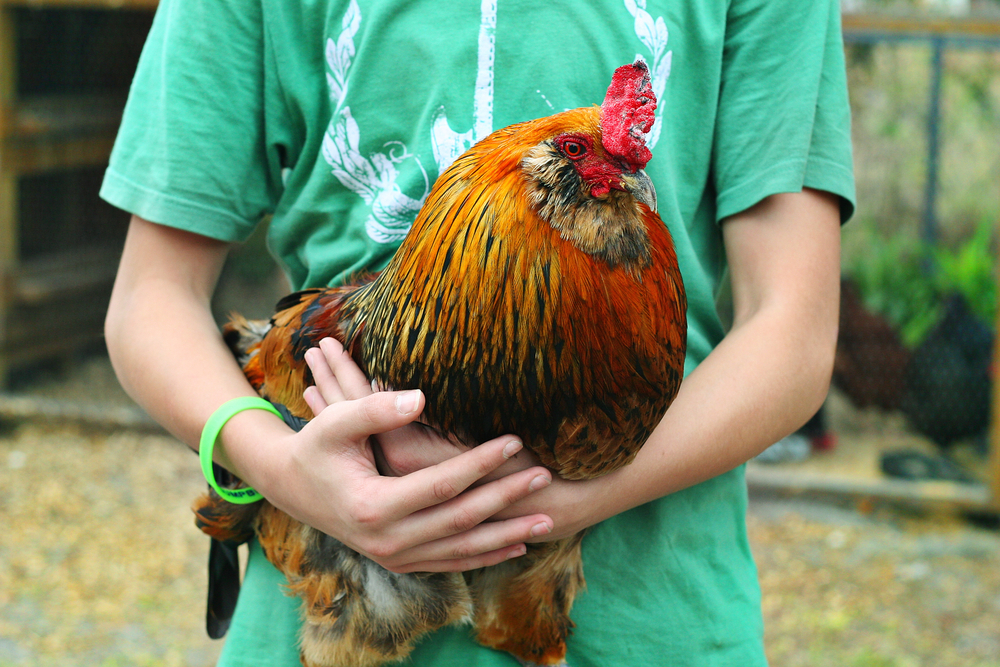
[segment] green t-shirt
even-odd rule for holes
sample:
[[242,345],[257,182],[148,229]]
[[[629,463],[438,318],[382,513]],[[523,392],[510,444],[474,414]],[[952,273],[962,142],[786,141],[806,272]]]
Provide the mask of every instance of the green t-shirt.
[[[844,219],[854,210],[846,83],[837,3],[794,0],[718,0],[702,2],[535,0],[448,2],[413,0],[204,0],[162,1],[140,64],[101,195],[109,202],[152,221],[228,241],[243,241],[264,216],[273,214],[268,243],[296,288],[335,283],[365,268],[381,268],[393,253],[438,174],[465,148],[494,129],[568,108],[601,103],[614,68],[642,56],[650,66],[659,105],[649,143],[654,155],[646,170],[656,186],[660,214],[674,236],[689,301],[688,373],[724,336],[713,302],[725,269],[719,221],[775,193],[811,187],[841,195]],[[583,547],[587,586],[572,610],[577,627],[569,642],[568,663],[573,667],[693,665],[747,667],[765,664],[759,586],[745,531],[746,491],[742,467],[608,520],[590,530]],[[254,546],[241,596],[220,665],[297,666],[298,602],[281,593],[282,578]],[[513,657],[477,646],[466,628],[447,628],[423,640],[407,663],[424,667],[514,666]]]

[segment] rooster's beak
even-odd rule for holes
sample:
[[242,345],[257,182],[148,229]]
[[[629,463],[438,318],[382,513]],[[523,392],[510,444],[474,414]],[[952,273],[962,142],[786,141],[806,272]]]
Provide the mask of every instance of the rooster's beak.
[[651,181],[645,172],[640,169],[633,173],[623,172],[621,176],[621,180],[623,188],[634,196],[639,201],[646,204],[654,213],[657,209],[656,193],[655,189]]

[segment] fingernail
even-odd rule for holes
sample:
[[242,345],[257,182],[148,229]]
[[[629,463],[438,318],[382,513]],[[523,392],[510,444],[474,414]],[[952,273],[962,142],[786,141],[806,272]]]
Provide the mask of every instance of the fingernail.
[[526,545],[521,545],[510,551],[505,558],[508,560],[522,556],[526,553]]
[[529,491],[536,491],[543,488],[547,486],[551,483],[551,479],[543,475],[539,475],[533,479],[529,485]]
[[551,532],[551,527],[547,524],[543,522],[533,526],[530,532],[531,536],[535,537],[547,534]]
[[318,344],[320,348],[331,348],[332,351],[337,351],[338,347],[342,347],[339,341],[332,337],[327,337],[320,340]]
[[505,459],[509,459],[519,452],[522,449],[523,445],[520,441],[515,440],[510,442],[505,446],[503,451],[503,455]]
[[417,409],[421,393],[420,390],[408,390],[398,394],[395,401],[398,412],[402,414],[408,414],[413,413]]

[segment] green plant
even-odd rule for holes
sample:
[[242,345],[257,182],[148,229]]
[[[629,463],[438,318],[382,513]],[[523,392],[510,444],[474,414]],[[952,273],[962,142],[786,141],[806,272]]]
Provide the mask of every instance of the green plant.
[[971,238],[956,250],[951,252],[939,247],[932,247],[929,251],[936,269],[935,287],[938,294],[945,295],[956,292],[963,295],[973,312],[986,323],[992,323],[996,317],[997,307],[997,289],[996,260],[997,254],[994,248],[994,222],[984,217],[977,226]]
[[883,316],[896,327],[905,345],[914,346],[930,328],[940,315],[934,286],[927,276],[922,246],[917,238],[903,234],[883,235],[871,225],[862,225],[854,231],[850,251],[846,255],[844,272],[856,285],[867,308]]
[[895,658],[883,655],[868,648],[864,648],[854,656],[851,662],[852,667],[895,667],[899,664]]
[[931,245],[907,234],[883,235],[871,225],[858,224],[858,229],[845,238],[846,256],[843,273],[857,285],[867,308],[883,316],[896,327],[904,344],[912,348],[918,345],[939,320],[945,299],[952,294],[961,294],[978,317],[990,325],[995,321],[997,310],[997,284],[994,221],[984,216],[970,238],[955,249]]

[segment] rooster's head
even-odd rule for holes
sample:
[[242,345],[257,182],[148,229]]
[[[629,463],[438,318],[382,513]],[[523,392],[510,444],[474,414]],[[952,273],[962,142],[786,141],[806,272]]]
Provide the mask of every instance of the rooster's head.
[[540,140],[526,150],[521,166],[528,182],[529,196],[538,214],[581,250],[599,256],[614,264],[644,259],[646,244],[643,209],[656,210],[656,191],[643,169],[652,156],[645,139],[653,124],[656,101],[646,63],[638,60],[615,71],[602,106],[570,110],[524,125],[535,124],[533,135]]

